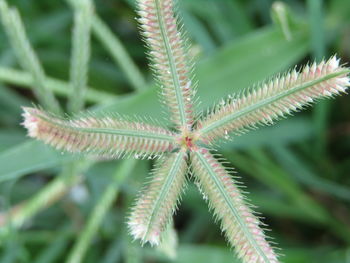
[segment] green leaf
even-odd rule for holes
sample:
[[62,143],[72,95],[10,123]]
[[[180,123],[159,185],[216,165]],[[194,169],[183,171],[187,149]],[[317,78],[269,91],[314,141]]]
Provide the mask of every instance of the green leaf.
[[26,140],[24,132],[21,131],[16,129],[1,129],[0,132],[0,153],[5,150],[12,147],[14,145],[21,143]]
[[78,157],[66,153],[62,154],[48,146],[45,145],[41,142],[31,140],[20,144],[13,147],[0,153],[0,182],[7,180],[14,179],[22,176],[26,174],[36,172],[40,170],[51,168],[68,162]]
[[338,184],[334,182],[323,178],[315,174],[313,170],[308,167],[307,163],[296,155],[294,152],[285,147],[276,145],[272,149],[277,159],[281,164],[284,168],[287,171],[298,181],[303,184],[313,189],[317,189],[333,195],[336,197],[349,201],[350,201],[350,188],[343,185]]
[[200,262],[224,262],[239,263],[240,261],[234,257],[230,251],[226,248],[210,246],[183,245],[179,249],[178,254],[178,258],[173,262],[177,263]]
[[9,111],[10,111],[11,114],[15,114],[19,115],[21,112],[20,106],[18,105],[26,106],[24,105],[29,105],[29,103],[27,99],[17,94],[17,93],[10,89],[1,85],[0,86],[0,108],[3,108]]
[[199,81],[199,86],[198,93],[204,106],[209,106],[213,104],[213,101],[218,101],[223,97],[253,85],[277,73],[285,70],[294,64],[304,56],[308,49],[308,43],[305,31],[296,31],[293,41],[286,41],[282,33],[275,27],[266,27],[227,45],[213,56],[209,57],[201,62],[198,66],[197,77]]
[[295,142],[304,141],[312,137],[314,133],[313,126],[311,122],[308,118],[298,117],[294,117],[291,119],[282,121],[273,126],[263,127],[256,131],[252,131],[242,136],[237,136],[231,141],[223,143],[221,147],[222,150],[227,151],[232,149],[237,150],[255,148],[266,146],[274,146],[290,144]]

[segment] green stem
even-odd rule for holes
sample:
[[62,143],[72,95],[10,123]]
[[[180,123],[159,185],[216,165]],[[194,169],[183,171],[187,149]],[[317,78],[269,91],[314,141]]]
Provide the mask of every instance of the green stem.
[[29,72],[32,77],[33,81],[33,90],[41,103],[48,109],[53,112],[57,113],[61,113],[60,105],[54,96],[50,89],[47,88],[46,79],[45,73],[39,60],[30,43],[26,33],[25,29],[17,9],[8,7],[6,1],[0,1],[0,17],[6,33],[9,39],[15,53],[18,61],[22,68]]
[[146,87],[146,82],[142,74],[136,65],[133,61],[125,48],[120,41],[116,36],[96,14],[93,18],[92,27],[93,32],[96,37],[106,49],[107,49],[117,65],[119,65],[129,80],[132,86],[137,90],[144,90]]
[[70,111],[74,113],[79,111],[84,108],[84,95],[86,92],[88,79],[88,75],[90,55],[90,33],[92,21],[93,13],[93,6],[91,0],[80,0],[75,2],[72,6],[74,11],[74,25],[72,39],[72,45],[71,66],[70,71],[71,93],[68,104]]
[[98,202],[95,207],[86,225],[82,230],[80,235],[78,239],[74,245],[68,257],[67,263],[81,263],[92,239],[96,233],[106,214],[116,198],[119,191],[121,185],[126,177],[130,174],[134,167],[136,160],[124,160],[115,174]]
[[[29,88],[35,85],[35,82],[30,74],[23,71],[18,70],[10,68],[0,66],[0,81],[15,85],[18,85],[19,88]],[[117,96],[106,92],[96,90],[92,88],[88,88],[88,89],[84,96],[87,101],[91,103],[99,103],[101,104],[109,102],[117,98]],[[48,77],[46,81],[47,88],[56,94],[62,96],[66,97],[70,95],[70,89],[68,83],[60,80]]]
[[43,189],[30,199],[14,207],[8,212],[2,216],[0,222],[5,222],[1,224],[0,235],[0,240],[11,234],[12,230],[19,228],[29,219],[42,210],[58,200],[68,191],[71,187],[79,182],[81,178],[77,175],[78,173],[77,166],[72,166],[70,170],[66,170],[58,176]]

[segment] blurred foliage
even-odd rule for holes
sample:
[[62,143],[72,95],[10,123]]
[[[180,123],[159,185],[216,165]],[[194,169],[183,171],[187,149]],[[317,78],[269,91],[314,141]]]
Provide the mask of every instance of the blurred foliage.
[[[128,161],[76,162],[77,157],[57,152],[40,143],[26,139],[21,123],[21,106],[31,104],[35,99],[29,88],[32,84],[29,77],[21,70],[2,27],[0,27],[0,247],[0,262],[87,262],[173,262],[163,252],[131,242],[126,230],[126,219],[130,205],[150,167],[149,161],[137,161],[136,165]],[[251,132],[222,147],[225,157],[232,161],[251,193],[249,197],[263,215],[283,255],[282,261],[288,263],[342,263],[350,261],[350,97],[344,96],[315,107],[270,127]],[[201,107],[205,108],[224,95],[238,91],[296,64],[316,60],[337,53],[345,64],[350,61],[350,1],[294,0],[282,1],[285,11],[281,14],[271,0],[180,0],[179,7],[189,38],[193,45],[191,51],[196,57]],[[88,106],[97,111],[115,111],[128,114],[150,114],[161,121],[165,118],[158,111],[157,88],[153,83],[145,54],[145,49],[138,35],[134,0],[95,1],[96,12],[120,40],[121,48],[113,49],[119,42],[110,48],[106,44],[97,33],[92,37],[89,76]],[[9,4],[18,8],[24,22],[28,36],[47,74],[52,80],[48,86],[59,98],[62,105],[67,103],[73,11],[65,1],[25,0],[10,0]],[[174,223],[180,237],[175,262],[236,262],[220,233],[218,225],[214,227],[205,203],[194,187],[190,184]],[[129,55],[136,64],[133,72],[140,71],[138,82],[132,81],[128,71],[134,65],[123,52]],[[9,214],[26,219],[4,226],[5,219]],[[62,191],[61,180],[71,181],[72,188]],[[42,200],[42,207],[30,207],[37,200]],[[148,82],[145,87],[138,88],[143,81]],[[99,213],[107,213],[103,218],[99,218]],[[103,212],[103,208],[110,205],[110,209]],[[78,180],[71,179],[78,174]]]

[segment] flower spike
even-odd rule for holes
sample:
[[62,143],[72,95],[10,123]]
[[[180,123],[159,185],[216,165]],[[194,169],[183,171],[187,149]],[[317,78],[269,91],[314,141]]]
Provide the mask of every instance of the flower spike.
[[157,168],[153,171],[153,175],[150,183],[148,187],[146,187],[138,199],[135,206],[132,211],[128,225],[131,233],[135,239],[141,239],[142,243],[148,242],[152,245],[159,245],[162,234],[171,220],[171,215],[175,212],[180,195],[185,187],[186,182],[187,162],[186,164],[187,154],[184,150],[177,153],[172,153],[169,157],[159,161]]
[[263,230],[260,227],[260,223],[258,219],[244,202],[244,198],[237,187],[235,182],[230,175],[220,163],[211,155],[207,149],[202,148],[197,151],[191,153],[191,160],[193,172],[196,179],[199,184],[200,188],[208,198],[210,208],[213,210],[216,217],[221,220],[221,227],[225,234],[228,241],[235,249],[238,257],[242,259],[244,263],[278,263],[277,257],[270,245],[266,240]]
[[173,9],[173,0],[138,0],[138,12],[140,16],[139,20],[145,41],[150,50],[149,54],[156,77],[162,89],[161,93],[166,105],[170,110],[171,118],[177,129],[191,130],[194,119],[193,105],[194,89],[191,79],[191,68],[190,64],[187,60],[188,58],[181,33],[178,30],[178,26]]
[[160,156],[165,152],[170,151],[175,148],[174,139],[174,135],[169,131],[163,128],[142,123],[126,121],[122,119],[112,118],[107,117],[100,119],[92,117],[77,119],[67,120],[55,117],[41,110],[34,108],[24,108],[24,120],[23,124],[28,130],[28,136],[39,139],[59,149],[74,152],[81,152],[109,158],[120,158],[126,155],[136,154],[138,158],[143,158],[147,156]]
[[259,87],[227,101],[224,106],[220,107],[204,119],[198,123],[197,132],[201,135],[203,140],[209,142],[213,141],[218,138],[229,138],[228,134],[232,132],[238,134],[246,131],[247,129],[256,127],[257,124],[269,124],[281,117],[294,111],[302,109],[303,107],[312,103],[316,100],[323,97],[330,97],[345,92],[350,83],[348,75],[350,70],[339,65],[339,60],[335,56],[327,61],[323,61],[319,64],[314,63],[303,68],[301,72],[293,70],[284,75],[275,78]]
[[346,91],[350,84],[349,76],[350,69],[338,64],[339,60],[335,56],[318,64],[314,63],[298,71],[294,69],[254,88],[243,92],[216,106],[212,112],[203,117],[194,111],[195,93],[195,84],[192,80],[192,68],[178,20],[174,10],[174,0],[137,0],[140,26],[148,49],[153,71],[161,88],[162,99],[168,108],[174,131],[137,120],[132,121],[116,116],[109,116],[98,118],[92,114],[72,119],[64,119],[35,108],[24,108],[24,125],[29,135],[59,149],[111,158],[130,156],[137,158],[158,157],[150,181],[137,199],[130,215],[128,227],[133,237],[140,240],[142,244],[158,245],[165,241],[172,217],[177,208],[181,194],[186,187],[188,171],[192,172],[199,189],[203,194],[216,218],[221,221],[221,227],[230,245],[234,247],[239,258],[245,263],[279,263],[278,259],[262,228],[262,223],[246,202],[241,190],[237,186],[238,182],[232,177],[221,161],[207,150],[214,146],[217,139],[223,138],[228,139],[231,134],[240,134],[261,124],[269,124],[286,115],[299,110],[322,97],[330,97]]

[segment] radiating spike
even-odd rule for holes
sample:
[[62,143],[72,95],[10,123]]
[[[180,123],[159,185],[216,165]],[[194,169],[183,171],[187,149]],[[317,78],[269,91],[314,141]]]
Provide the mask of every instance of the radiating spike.
[[161,87],[162,100],[170,111],[172,123],[175,123],[177,129],[182,130],[191,130],[194,122],[194,112],[193,108],[194,92],[195,85],[191,80],[193,77],[191,73],[193,65],[188,58],[184,37],[181,32],[181,26],[174,12],[173,0],[138,0],[138,12],[140,16],[138,20],[141,25],[144,39],[149,49],[149,56],[151,60],[155,75]]
[[197,124],[197,131],[200,135],[203,141],[211,142],[219,138],[224,138],[229,139],[227,132],[235,134],[240,131],[244,132],[248,128],[254,128],[259,124],[263,124],[267,125],[271,124],[276,120],[292,112],[297,112],[316,100],[322,97],[332,97],[340,93],[344,93],[350,85],[350,80],[348,75],[350,70],[339,65],[339,60],[334,56],[327,61],[323,61],[319,64],[313,63],[311,66],[307,65],[299,72],[293,70],[281,76],[276,77],[270,81],[260,85],[257,89],[243,91],[235,103],[224,103],[203,119]]
[[108,157],[122,156],[125,154],[137,154],[141,157],[161,155],[165,152],[170,152],[175,146],[175,135],[170,131],[164,128],[140,122],[131,122],[120,119],[113,119],[110,117],[98,118],[94,117],[92,113],[86,114],[84,118],[80,119],[62,119],[35,108],[24,108],[24,120],[23,125],[27,128],[29,136],[43,141],[57,148],[72,152],[82,152],[94,155],[99,155],[105,158]]
[[246,204],[241,190],[236,185],[236,183],[220,162],[206,149],[201,148],[196,151],[191,153],[191,168],[197,183],[204,196],[207,196],[209,206],[213,211],[216,219],[221,221],[221,228],[225,235],[228,241],[234,248],[238,256],[245,263],[279,263],[277,257],[266,238],[264,231],[261,227],[263,225],[254,214],[251,209],[249,204]]
[[176,153],[172,153],[170,156],[160,160],[152,173],[152,178],[147,187],[145,187],[137,200],[136,204],[132,210],[128,225],[131,233],[135,239],[140,239],[142,243],[148,242],[152,245],[158,245],[160,242],[161,235],[170,221],[172,215],[175,211],[180,198],[180,194],[184,191],[186,183],[187,162],[186,164],[187,154],[184,150]]

